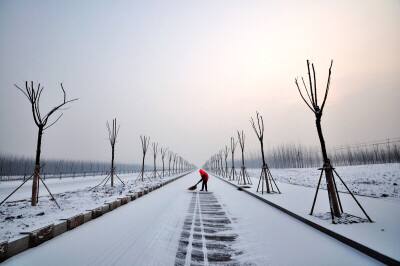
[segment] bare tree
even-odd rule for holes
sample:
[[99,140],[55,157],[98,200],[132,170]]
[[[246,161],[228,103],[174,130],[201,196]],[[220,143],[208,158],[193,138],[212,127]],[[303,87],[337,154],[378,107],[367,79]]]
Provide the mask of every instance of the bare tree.
[[145,158],[149,145],[149,143],[150,137],[142,136],[140,136],[142,145],[143,157],[142,162],[142,166],[141,171],[138,177],[138,179],[141,178],[143,182],[144,181],[145,169]]
[[182,171],[182,164],[183,158],[180,156],[179,155],[178,161],[178,165],[179,173],[183,172]]
[[219,153],[217,153],[213,156],[215,156],[216,166],[216,174],[219,175],[220,175],[220,166]]
[[262,116],[260,116],[258,112],[256,112],[257,116],[258,131],[257,129],[254,121],[252,117],[251,118],[250,122],[260,142],[261,148],[262,161],[263,165],[262,164],[262,169],[257,189],[257,193],[258,192],[261,182],[262,188],[262,195],[264,191],[264,182],[265,182],[267,193],[271,193],[271,190],[274,191],[272,184],[272,182],[274,183],[279,193],[280,193],[279,189],[276,184],[274,179],[273,178],[268,166],[265,160],[264,151],[263,136],[264,138],[264,125]]
[[171,173],[171,161],[173,157],[173,153],[174,152],[170,151],[168,153],[169,166],[168,170],[168,174],[170,177]]
[[223,150],[220,150],[218,154],[218,156],[220,163],[220,175],[223,176],[224,176],[224,172],[223,161]]
[[247,184],[251,184],[251,181],[247,172],[245,165],[244,156],[244,152],[245,136],[242,130],[241,135],[239,131],[237,131],[238,135],[238,138],[241,149],[242,155],[242,163],[240,175],[238,180],[238,184],[240,184],[242,180],[243,182],[243,184],[246,185],[246,181],[249,183]]
[[[40,82],[35,88],[32,80],[30,88],[27,81],[25,83],[25,90],[22,89],[15,84],[14,84],[16,88],[20,90],[27,98],[31,104],[32,111],[33,117],[35,123],[38,128],[38,133],[36,155],[34,173],[33,178],[31,203],[32,207],[37,205],[38,198],[39,180],[44,184],[40,177],[40,162],[41,150],[42,138],[44,131],[54,125],[61,117],[63,114],[62,112],[54,121],[50,122],[50,118],[53,114],[62,109],[65,105],[74,101],[79,100],[76,98],[71,100],[67,100],[65,91],[61,82],[60,86],[63,93],[63,101],[59,104],[51,109],[47,114],[43,116],[40,110],[40,98],[44,88],[43,86],[41,87]],[[48,187],[45,185],[46,189]]]
[[[112,127],[111,129],[108,120],[106,124],[108,131],[110,144],[112,149],[111,170],[110,168],[111,186],[112,187],[114,187],[114,175],[115,171],[114,164],[115,152],[115,148],[116,140],[119,132],[120,124],[117,129],[116,119],[113,119]],[[121,181],[123,184],[122,180]]]
[[213,165],[214,167],[213,162],[213,156],[211,156],[208,161],[209,169],[211,172],[214,172]]
[[229,180],[236,180],[237,175],[234,163],[234,155],[236,147],[238,143],[238,141],[234,141],[236,140],[232,137],[231,138],[231,146],[232,160],[231,169],[229,177]]
[[332,221],[334,221],[334,217],[341,217],[343,210],[334,177],[333,172],[337,175],[369,220],[372,221],[351,192],[332,166],[330,160],[327,155],[324,137],[323,137],[321,125],[321,119],[326,102],[330,86],[331,72],[333,60],[331,60],[325,92],[321,107],[318,105],[318,101],[316,83],[316,76],[314,66],[315,65],[311,64],[313,75],[313,80],[311,76],[309,59],[307,60],[307,64],[309,83],[309,89],[307,87],[303,77],[302,80],[307,99],[304,97],[296,78],[295,82],[301,97],[308,107],[314,114],[316,118],[316,125],[321,147],[322,154],[324,163],[321,169],[321,173],[316,191],[312,208],[310,214],[312,214],[315,204],[322,175],[325,172],[326,181],[331,211]]
[[164,159],[166,155],[166,153],[168,149],[169,148],[161,148],[161,155],[163,166],[163,178],[164,176],[164,170],[165,172],[164,168],[165,170],[164,165]]
[[182,171],[182,165],[183,159],[180,155],[179,158],[179,162],[178,160],[179,164],[178,163],[179,167],[178,167],[180,174]]
[[159,151],[158,144],[159,143],[152,143],[153,152],[154,162],[154,168],[153,177],[156,178],[158,173],[156,167],[156,158]]
[[[106,125],[108,132],[108,136],[110,143],[112,151],[111,165],[110,172],[100,183],[92,188],[93,189],[101,185],[102,183],[104,187],[108,181],[109,180],[111,180],[111,187],[114,187],[114,175],[119,179],[121,183],[125,186],[125,184],[119,177],[115,172],[114,162],[115,154],[115,147],[116,141],[119,131],[120,126],[117,127],[117,124],[116,119],[113,119],[112,128],[111,128],[109,123],[107,120]],[[94,163],[90,162],[90,171],[88,172],[92,172],[93,168],[93,164]],[[93,176],[95,175],[93,172]]]
[[229,149],[227,145],[225,145],[225,149],[223,150],[225,161],[225,166],[224,177],[227,178],[228,178],[228,172],[227,157],[228,157],[230,148]]
[[[333,59],[330,65],[327,84],[325,92],[325,96],[320,109],[318,102],[317,92],[316,85],[316,79],[314,66],[312,63],[312,68],[314,76],[314,85],[311,78],[310,68],[310,64],[307,59],[307,65],[309,80],[309,84],[310,88],[308,90],[303,77],[302,80],[309,102],[305,99],[300,89],[297,78],[295,79],[295,83],[302,98],[311,111],[315,114],[316,120],[316,125],[321,147],[322,154],[324,163],[323,167],[325,171],[325,174],[327,185],[331,210],[334,216],[341,217],[341,210],[339,204],[339,196],[337,191],[335,188],[334,179],[331,165],[326,152],[326,148],[324,138],[322,133],[321,122],[322,113],[325,106],[326,101],[329,90],[331,74],[331,70],[333,62]],[[321,174],[322,177],[322,171]]]
[[217,156],[215,153],[211,158],[213,164],[213,168],[215,173],[218,174],[218,165]]
[[181,158],[178,154],[176,160],[176,172],[179,173],[180,173],[180,169],[179,165]]
[[175,166],[177,158],[178,155],[175,153],[173,155],[173,174],[177,173],[176,172],[176,166]]

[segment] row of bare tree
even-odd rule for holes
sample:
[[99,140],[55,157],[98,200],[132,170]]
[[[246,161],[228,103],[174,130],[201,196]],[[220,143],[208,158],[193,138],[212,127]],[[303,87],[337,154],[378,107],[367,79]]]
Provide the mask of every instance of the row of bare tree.
[[[150,137],[144,136],[140,136],[142,147],[143,154],[142,161],[142,167],[140,172],[137,178],[143,181],[146,176],[149,178],[157,178],[157,177],[161,178],[167,175],[168,176],[180,173],[194,169],[196,167],[192,164],[191,164],[181,156],[174,152],[169,150],[168,148],[160,148],[156,142],[152,142],[151,149],[153,155],[153,159],[154,165],[153,172],[148,176],[145,171],[145,159],[148,149],[150,146]],[[161,155],[162,165],[162,171],[158,171],[157,168],[156,161],[159,154]],[[168,170],[166,168],[166,163],[168,162]],[[164,160],[168,159],[167,162]]]
[[[32,190],[31,205],[36,207],[39,194],[39,181],[41,181],[55,202],[56,202],[50,191],[43,180],[41,173],[45,164],[41,164],[41,148],[43,132],[52,126],[62,117],[63,113],[59,113],[58,117],[52,120],[50,119],[52,116],[60,111],[65,110],[66,105],[79,99],[68,100],[62,82],[60,85],[63,95],[62,101],[54,106],[50,111],[45,114],[41,112],[40,100],[44,87],[39,84],[35,86],[32,80],[29,84],[26,80],[24,90],[15,84],[13,85],[24,94],[30,103],[33,119],[38,129],[38,133],[36,154],[34,166],[34,173],[23,181],[24,182],[5,199],[2,203],[24,184],[33,177]],[[111,163],[110,172],[106,177],[99,185],[104,182],[105,185],[110,179],[112,188],[114,185],[114,175],[124,184],[124,183],[116,173],[114,162],[115,156],[115,148],[120,126],[117,125],[117,120],[113,118],[111,126],[108,120],[106,124],[108,132],[112,155],[111,156]],[[174,157],[176,162],[173,166],[177,168],[175,172],[185,171],[183,170],[195,167],[179,156],[175,155]],[[158,151],[158,144],[153,143],[154,163],[154,178],[157,174],[156,163],[156,158]],[[149,139],[146,142],[146,136],[142,141],[142,145],[145,144],[145,150],[147,151]],[[144,161],[145,153],[144,151],[142,170],[141,172],[142,180],[144,179]],[[161,149],[162,157],[164,159],[166,153],[166,149]]]
[[[400,138],[384,140],[326,149],[332,159],[332,163],[338,166],[393,163],[400,163]],[[294,144],[283,144],[272,148],[264,154],[270,168],[296,168],[319,167],[322,159],[321,154],[316,149]],[[42,159],[43,166],[42,168],[43,178],[56,178],[85,176],[104,175],[109,174],[109,163],[104,162],[46,159]],[[35,159],[22,156],[18,156],[0,153],[0,180],[25,180],[31,172]],[[259,168],[262,161],[262,157],[260,151],[250,151],[244,156],[248,168]],[[239,165],[242,161],[237,159],[233,162],[228,157],[232,149],[226,145],[222,151],[225,158],[225,176],[229,175],[228,169],[235,165]],[[115,167],[121,173],[135,173],[141,171],[141,165],[116,163]],[[144,169],[147,171],[153,166],[145,165]],[[168,157],[171,158],[170,151],[167,151]],[[158,165],[158,171],[163,170]],[[169,169],[168,173],[174,170]]]
[[[225,145],[224,149],[223,149],[211,156],[209,160],[207,160],[203,167],[208,170],[229,180],[234,180],[243,185],[251,185],[252,182],[246,169],[244,152],[245,146],[245,135],[243,131],[237,131],[238,137],[237,141],[233,136],[231,139],[230,148]],[[266,162],[264,154],[264,124],[262,116],[256,111],[257,123],[251,117],[250,123],[260,143],[261,149],[262,168],[258,184],[257,191],[261,188],[261,192],[264,193],[264,185],[266,193],[280,192]],[[239,143],[241,152],[241,166],[238,174],[236,171],[235,166],[235,159],[234,154],[238,143]],[[228,170],[227,158],[229,154],[230,150],[232,155],[231,160],[231,168]],[[225,159],[225,164],[223,163],[223,159]]]
[[[325,178],[328,194],[332,222],[341,217],[343,213],[343,208],[336,185],[335,176],[341,181],[363,212],[370,222],[373,222],[370,218],[336,171],[332,165],[328,155],[324,138],[322,131],[321,122],[322,115],[330,88],[331,72],[333,61],[332,60],[329,68],[327,82],[322,101],[318,102],[316,78],[316,72],[314,66],[307,59],[308,81],[308,87],[303,77],[301,78],[303,86],[301,90],[297,77],[295,80],[295,84],[302,99],[314,115],[316,120],[316,127],[321,148],[321,152],[323,163],[319,180],[311,210],[310,215],[312,215],[317,197],[322,177],[325,173]],[[280,192],[270,172],[265,160],[263,140],[264,134],[264,124],[262,116],[257,112],[257,124],[252,117],[250,122],[260,142],[261,148],[262,169],[257,189],[258,193],[261,184],[261,192],[264,193],[264,182],[265,184],[267,193],[275,192],[273,186]],[[223,151],[215,154],[205,163],[204,167],[215,174],[223,177],[227,177],[227,164],[225,164],[225,170],[222,161],[222,154],[227,154]],[[244,134],[238,131],[238,137],[242,152],[242,165],[241,169],[243,173],[239,180],[243,177],[243,184],[246,185],[247,178],[244,163]],[[234,157],[232,152],[232,171],[234,171]]]

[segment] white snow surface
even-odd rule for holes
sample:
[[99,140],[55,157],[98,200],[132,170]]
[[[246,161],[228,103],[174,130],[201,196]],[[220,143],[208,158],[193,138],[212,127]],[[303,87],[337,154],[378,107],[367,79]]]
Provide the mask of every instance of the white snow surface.
[[[106,176],[83,177],[56,179],[49,179],[45,181],[61,208],[60,210],[51,199],[45,187],[40,182],[40,195],[38,205],[35,207],[30,206],[30,198],[32,186],[32,181],[29,181],[14,194],[4,203],[0,207],[0,242],[10,239],[17,236],[22,232],[30,231],[73,216],[104,205],[104,204],[133,193],[138,192],[148,187],[153,186],[163,181],[171,179],[180,174],[166,176],[162,179],[151,179],[145,178],[143,182],[137,179],[137,174],[128,174],[124,175],[119,175],[125,186],[115,177],[113,189],[110,185],[110,181],[104,186],[100,186],[90,191],[91,188],[99,184]],[[16,188],[21,184],[21,181],[0,182],[0,196],[2,201],[5,198]]]
[[[140,198],[98,218],[63,234],[37,247],[28,250],[5,261],[4,265],[174,265],[176,255],[183,225],[193,193],[200,193],[186,190],[199,180],[199,175],[195,172],[175,181]],[[233,231],[238,235],[238,242],[232,247],[241,252],[235,259],[239,264],[256,265],[375,265],[379,263],[367,256],[302,223],[214,177],[210,176],[208,184],[209,189],[215,196],[232,222]],[[282,199],[284,195],[273,195]],[[303,198],[299,198],[298,202],[303,202]]]
[[[261,194],[261,185],[258,193],[257,188],[261,169],[248,169],[253,184],[247,190],[295,213],[320,225],[395,259],[400,261],[400,203],[397,186],[393,186],[393,182],[399,182],[400,176],[400,164],[383,164],[379,165],[337,167],[336,170],[349,187],[366,196],[355,196],[374,223],[332,224],[330,217],[327,190],[320,189],[318,195],[313,215],[309,215],[312,205],[320,172],[316,169],[271,169],[272,174],[282,194]],[[339,193],[344,213],[366,218],[350,194],[346,193]],[[376,197],[383,193],[391,193],[389,197]],[[344,191],[344,186],[339,185],[340,181],[336,179],[340,191]],[[325,186],[325,177],[323,177],[320,184]],[[238,181],[228,181],[237,185]]]

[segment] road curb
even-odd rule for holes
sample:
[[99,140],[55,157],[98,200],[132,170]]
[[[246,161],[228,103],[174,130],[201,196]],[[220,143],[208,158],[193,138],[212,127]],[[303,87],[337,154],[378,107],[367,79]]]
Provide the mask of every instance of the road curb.
[[189,170],[189,172],[150,187],[145,188],[137,193],[127,195],[123,198],[119,198],[102,206],[97,207],[91,210],[88,210],[83,213],[79,213],[71,217],[60,220],[50,224],[28,232],[21,232],[21,234],[15,237],[10,241],[0,242],[0,263],[11,257],[54,238],[55,237],[62,234],[99,217],[106,213],[110,212],[139,198],[180,178],[194,172]]
[[[308,225],[321,232],[349,246],[385,264],[390,265],[400,265],[400,261],[398,261],[390,257],[368,247],[351,239],[346,237],[331,230],[309,220],[299,215],[294,213],[287,209],[280,206],[245,189],[240,190],[244,192],[257,199],[262,201],[275,208]],[[227,183],[237,188],[240,187],[214,174],[210,173],[210,174]]]

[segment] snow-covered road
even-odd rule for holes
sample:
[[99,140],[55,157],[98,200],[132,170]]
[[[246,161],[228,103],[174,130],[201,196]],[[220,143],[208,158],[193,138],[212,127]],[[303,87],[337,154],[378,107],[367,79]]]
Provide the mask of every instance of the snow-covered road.
[[165,265],[213,264],[230,261],[239,264],[272,265],[366,265],[380,264],[367,256],[317,231],[256,199],[211,176],[209,182],[209,193],[190,192],[187,188],[197,182],[200,177],[196,171],[174,182],[79,227],[5,261],[5,265]]

